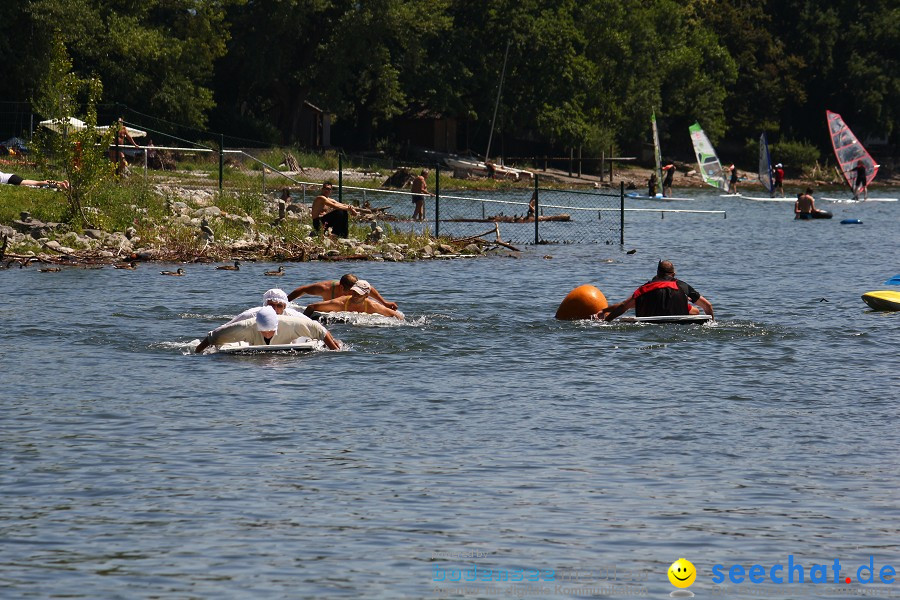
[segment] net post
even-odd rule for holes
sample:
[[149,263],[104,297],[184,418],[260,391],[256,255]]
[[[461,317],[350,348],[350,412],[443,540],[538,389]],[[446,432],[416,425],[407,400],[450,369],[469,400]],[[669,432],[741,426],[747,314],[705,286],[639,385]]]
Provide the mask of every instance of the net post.
[[434,212],[435,224],[435,237],[439,237],[439,215],[440,193],[440,165],[438,164],[435,168],[435,208]]
[[535,201],[534,212],[534,218],[535,222],[534,231],[534,242],[536,246],[539,242],[539,201],[538,196],[539,182],[539,178],[538,174],[534,174],[534,197]]

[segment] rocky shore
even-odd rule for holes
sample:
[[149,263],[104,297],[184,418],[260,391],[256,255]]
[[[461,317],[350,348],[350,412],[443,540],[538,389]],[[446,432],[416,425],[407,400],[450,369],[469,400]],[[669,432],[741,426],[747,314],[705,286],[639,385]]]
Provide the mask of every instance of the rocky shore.
[[[273,194],[265,195],[261,216],[227,212],[214,205],[218,193],[213,189],[186,188],[170,184],[156,184],[152,192],[164,200],[167,214],[151,223],[144,222],[139,226],[111,232],[89,227],[78,231],[65,223],[39,221],[26,211],[9,225],[0,225],[0,268],[22,268],[33,264],[64,265],[94,268],[125,262],[210,263],[236,260],[249,261],[400,261],[476,256],[496,252],[507,255],[519,250],[501,240],[489,241],[477,236],[462,239],[436,238],[427,235],[405,234],[393,241],[384,214],[361,208],[349,238],[317,234],[310,224],[309,205],[282,202]],[[149,221],[148,208],[131,205],[129,209],[142,217],[136,220]],[[218,236],[215,231],[227,231]]]

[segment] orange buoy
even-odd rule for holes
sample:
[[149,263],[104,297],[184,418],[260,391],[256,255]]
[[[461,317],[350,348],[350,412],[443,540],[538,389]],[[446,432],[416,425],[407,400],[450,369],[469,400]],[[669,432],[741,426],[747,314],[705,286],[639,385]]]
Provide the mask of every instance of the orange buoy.
[[587,319],[601,310],[608,307],[608,302],[603,293],[597,287],[590,285],[581,285],[572,290],[563,300],[556,312],[555,318],[562,320],[572,320]]

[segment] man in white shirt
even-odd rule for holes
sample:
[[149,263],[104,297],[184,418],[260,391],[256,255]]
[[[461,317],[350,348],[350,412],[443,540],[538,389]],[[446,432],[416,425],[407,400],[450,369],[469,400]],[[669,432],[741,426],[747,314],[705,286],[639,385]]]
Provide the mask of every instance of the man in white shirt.
[[218,346],[228,343],[245,342],[251,345],[289,344],[300,336],[323,341],[329,349],[340,350],[340,345],[321,324],[306,317],[279,316],[273,307],[265,306],[258,311],[255,317],[236,322],[211,331],[195,349],[195,353],[200,353],[211,345]]

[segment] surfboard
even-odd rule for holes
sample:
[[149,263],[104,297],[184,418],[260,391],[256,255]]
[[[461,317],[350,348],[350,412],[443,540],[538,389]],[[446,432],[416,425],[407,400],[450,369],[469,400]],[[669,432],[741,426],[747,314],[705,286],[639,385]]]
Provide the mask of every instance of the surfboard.
[[254,345],[250,345],[244,342],[240,342],[233,344],[225,344],[218,349],[218,353],[242,355],[268,353],[286,353],[290,354],[305,353],[311,352],[317,349],[318,345],[317,341],[309,341],[290,344]]
[[873,309],[881,311],[883,310],[900,311],[900,291],[886,290],[879,290],[866,293],[861,296],[864,302]]
[[621,317],[617,320],[628,323],[642,323],[665,324],[693,324],[709,322],[713,320],[712,316],[703,314],[697,315],[673,315],[661,316],[639,317]]
[[796,198],[784,198],[778,197],[774,198],[770,197],[754,197],[750,196],[740,195],[742,199],[761,202],[796,202]]
[[877,202],[897,202],[899,198],[875,198],[871,197],[867,199],[854,200],[850,198],[820,197],[821,200],[839,203],[854,203]]
[[694,198],[678,197],[666,197],[659,194],[653,197],[646,195],[638,194],[633,192],[626,194],[626,198],[645,200],[675,201],[689,201],[694,200]]

